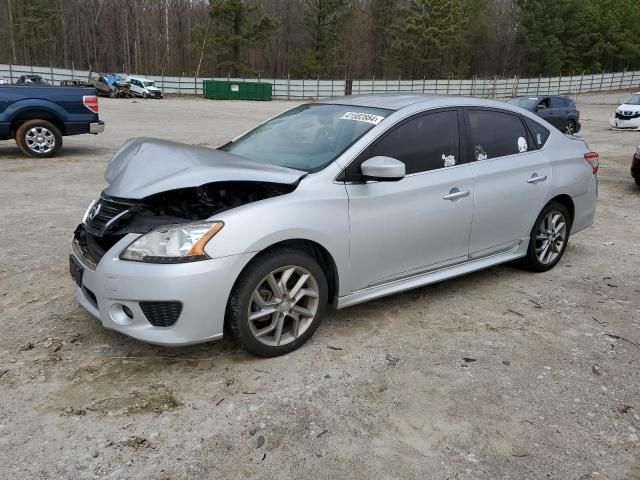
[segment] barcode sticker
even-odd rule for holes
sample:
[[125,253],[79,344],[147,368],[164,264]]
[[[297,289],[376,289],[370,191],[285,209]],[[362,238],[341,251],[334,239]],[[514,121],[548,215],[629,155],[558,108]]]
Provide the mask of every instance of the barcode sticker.
[[367,113],[355,112],[346,112],[340,119],[359,121],[369,123],[375,125],[379,124],[385,117]]

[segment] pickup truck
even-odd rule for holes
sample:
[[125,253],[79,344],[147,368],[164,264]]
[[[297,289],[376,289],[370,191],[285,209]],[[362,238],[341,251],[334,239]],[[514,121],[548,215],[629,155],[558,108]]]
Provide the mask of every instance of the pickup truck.
[[62,136],[85,134],[97,134],[104,131],[104,122],[99,120],[98,109],[98,99],[94,88],[61,87],[55,86],[34,86],[0,85],[0,140],[14,139],[22,152],[27,156],[39,158],[52,157],[56,155],[62,146]]

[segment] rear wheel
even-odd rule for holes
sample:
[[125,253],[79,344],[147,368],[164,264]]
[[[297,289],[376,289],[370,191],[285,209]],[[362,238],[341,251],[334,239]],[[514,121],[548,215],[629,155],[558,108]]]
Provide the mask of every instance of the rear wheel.
[[48,121],[35,119],[24,122],[18,129],[16,133],[16,142],[21,151],[26,155],[31,157],[42,158],[52,157],[56,155],[62,146],[62,136],[57,127]]
[[254,260],[240,276],[230,297],[227,312],[227,321],[238,342],[249,352],[259,356],[272,357],[289,353],[304,344],[313,334],[319,325],[327,304],[328,289],[326,277],[321,267],[313,258],[297,250],[279,249],[260,256]]
[[523,261],[524,265],[530,270],[538,272],[548,271],[556,265],[564,254],[568,242],[571,225],[571,220],[568,211],[564,205],[558,202],[551,202],[542,211],[538,217],[532,230],[527,254]]
[[574,120],[570,119],[565,122],[563,129],[564,134],[573,135],[576,131],[576,123]]

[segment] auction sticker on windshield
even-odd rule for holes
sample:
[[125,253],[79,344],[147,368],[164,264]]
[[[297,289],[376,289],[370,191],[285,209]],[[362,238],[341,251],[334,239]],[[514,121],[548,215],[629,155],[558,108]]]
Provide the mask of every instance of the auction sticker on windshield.
[[375,125],[379,124],[385,117],[372,114],[356,112],[346,112],[340,119],[359,121],[369,123]]

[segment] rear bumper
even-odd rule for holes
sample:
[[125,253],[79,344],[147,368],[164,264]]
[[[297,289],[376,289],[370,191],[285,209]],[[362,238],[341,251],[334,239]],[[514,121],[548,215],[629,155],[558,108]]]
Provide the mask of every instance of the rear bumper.
[[598,195],[598,179],[597,174],[592,176],[592,179],[588,189],[586,192],[573,198],[574,208],[575,210],[571,233],[574,234],[591,226],[594,222],[596,208]]
[[104,132],[105,128],[105,125],[103,121],[97,121],[99,122],[90,123],[89,128],[89,133],[92,134],[98,134]]

